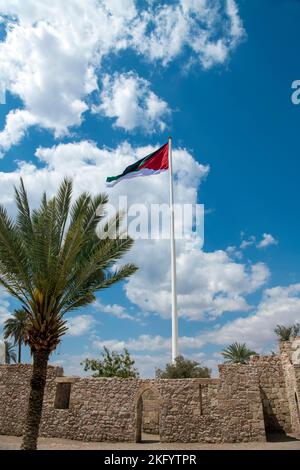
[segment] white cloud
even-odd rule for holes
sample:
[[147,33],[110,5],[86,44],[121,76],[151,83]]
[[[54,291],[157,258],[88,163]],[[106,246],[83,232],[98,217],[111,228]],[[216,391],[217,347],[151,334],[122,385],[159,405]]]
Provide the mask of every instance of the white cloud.
[[158,5],[149,11],[142,12],[136,26],[132,32],[133,42],[137,50],[143,54],[150,60],[161,60],[164,66],[188,48],[192,58],[196,58],[205,69],[217,64],[222,64],[227,60],[230,53],[238,44],[245,34],[238,12],[237,3],[233,0],[211,0],[182,0],[166,5]]
[[14,145],[18,143],[24,136],[28,128],[36,123],[35,117],[29,112],[25,110],[19,110],[10,111],[7,116],[4,130],[0,132],[0,157],[2,157],[4,152]]
[[139,372],[141,377],[149,378],[153,378],[155,375],[155,370],[158,368],[164,368],[167,363],[170,362],[170,355],[167,353],[157,355],[149,354],[132,354],[132,357],[135,361],[135,366]]
[[265,248],[272,245],[277,245],[278,243],[278,242],[271,234],[265,233],[264,232],[262,240],[257,244],[257,248]]
[[132,73],[125,74],[116,74],[111,77],[107,74],[103,79],[103,90],[100,96],[101,104],[93,109],[95,112],[99,112],[104,115],[111,118],[115,118],[115,126],[130,131],[138,127],[144,128],[148,132],[152,132],[156,129],[163,131],[166,125],[163,118],[168,116],[170,113],[167,103],[155,95],[150,89],[150,83],[143,79]]
[[[124,47],[123,43],[128,34],[128,22],[136,13],[133,1],[129,0],[118,6],[116,2],[97,2],[93,0],[70,0],[65,4],[59,0],[30,0],[12,2],[0,1],[0,13],[13,16],[14,20],[10,21],[5,41],[0,44],[0,57],[2,78],[6,84],[7,90],[16,95],[21,99],[27,111],[34,117],[34,121],[42,127],[54,132],[56,137],[66,134],[71,126],[80,126],[85,111],[89,109],[85,98],[93,91],[98,89],[96,71],[100,64],[102,57],[112,52],[116,52]],[[8,131],[4,129],[4,137]],[[26,121],[28,127],[30,122]]]
[[136,338],[131,338],[127,340],[111,339],[104,340],[98,338],[93,340],[92,347],[97,350],[101,350],[106,347],[112,350],[120,352],[125,348],[128,348],[130,352],[153,351],[167,351],[170,349],[171,343],[169,338],[164,338],[160,335],[154,336],[143,334]]
[[226,252],[231,256],[236,258],[240,260],[241,259],[243,258],[243,253],[239,250],[238,250],[236,246],[229,246],[226,248]]
[[234,45],[235,45],[244,37],[245,33],[241,19],[239,16],[239,13],[236,1],[234,0],[227,0],[226,5],[227,13],[230,19],[230,31],[233,44]]
[[[100,0],[68,0],[67,4],[59,0],[16,0],[12,2],[0,0],[0,15],[6,16],[7,34],[0,47],[1,78],[9,92],[21,99],[23,107],[8,114],[6,125],[0,134],[0,151],[4,152],[20,141],[30,126],[37,125],[50,131],[57,137],[65,136],[73,126],[80,126],[85,112],[93,108],[91,93],[99,91],[97,80],[103,76],[102,111],[105,115],[116,118],[116,125],[129,130],[141,124],[148,131],[154,128],[164,129],[164,115],[168,114],[167,104],[150,90],[148,82],[132,75],[118,75],[108,79],[102,59],[129,48],[151,61],[160,60],[164,66],[187,49],[192,60],[198,60],[204,69],[225,62],[244,34],[235,0],[205,0],[199,1],[179,0],[170,5],[150,4],[145,11],[133,0],[116,1]],[[123,102],[131,104],[126,112],[120,107]],[[147,114],[141,120],[141,111]]]
[[91,372],[84,372],[84,366],[80,364],[87,358],[93,358],[96,356],[87,350],[81,354],[60,353],[57,349],[50,358],[50,365],[55,366],[63,367],[65,376],[91,376]]
[[255,236],[251,236],[246,240],[242,240],[242,241],[240,245],[240,249],[244,250],[245,249],[251,246],[255,245],[256,241],[256,237]]
[[[112,350],[119,352],[126,348],[131,352],[136,354],[147,351],[153,353],[157,352],[162,354],[169,359],[167,353],[171,353],[171,338],[167,337],[163,337],[160,335],[155,335],[143,334],[135,338],[129,338],[125,340],[113,339],[109,339],[105,340],[100,338],[93,339],[92,346],[95,351],[101,351],[104,346]],[[186,336],[179,336],[179,345],[181,350],[196,349],[200,348],[205,344],[206,340],[199,336],[192,337]]]
[[8,319],[11,314],[10,308],[10,304],[8,300],[8,296],[2,287],[0,289],[0,327],[3,326],[4,322]]
[[273,330],[277,324],[289,325],[300,320],[300,284],[294,284],[286,287],[279,286],[265,290],[263,297],[256,310],[252,315],[243,318],[239,318],[210,333],[203,334],[203,340],[205,337],[208,342],[216,344],[228,344],[234,341],[246,342],[252,348],[261,351],[275,343],[275,335]]
[[135,316],[128,313],[126,308],[121,305],[117,304],[104,304],[99,301],[96,301],[93,305],[94,308],[101,313],[106,313],[111,315],[117,318],[122,319],[134,321],[140,321],[140,319]]
[[[183,242],[177,242],[178,306],[180,316],[194,320],[200,320],[206,317],[213,318],[229,311],[233,312],[246,311],[250,308],[245,298],[247,294],[254,292],[266,283],[270,273],[266,265],[262,263],[248,265],[234,261],[225,251],[206,252],[195,249],[187,251]],[[169,318],[171,313],[169,242],[159,241],[148,241],[149,247],[147,251],[141,249],[141,242],[137,242],[130,253],[130,257],[140,268],[138,274],[130,278],[125,288],[128,298],[144,310],[158,313],[165,318]]]
[[[276,349],[276,338],[274,329],[277,324],[289,325],[300,321],[300,283],[284,287],[280,286],[264,290],[261,302],[250,316],[238,318],[222,326],[217,326],[203,331],[193,336],[179,336],[179,347],[180,353],[195,360],[201,360],[206,365],[213,368],[215,372],[217,364],[223,362],[219,352],[203,354],[201,349],[208,344],[216,346],[221,350],[225,346],[235,341],[244,342],[259,353],[267,353],[272,349]],[[150,367],[161,366],[170,361],[171,343],[171,337],[145,335],[125,340],[112,339],[102,340],[97,338],[93,342],[93,348],[97,351],[106,346],[118,352],[127,347],[134,357],[138,357],[138,363],[142,365],[144,356],[148,358],[145,367],[146,375],[151,374]]]
[[[241,244],[240,245],[240,249],[243,250],[251,246],[254,246],[259,249],[265,248],[272,245],[277,245],[279,241],[275,239],[272,235],[267,233],[263,233],[262,239],[259,241],[257,241],[256,237],[252,235],[246,240],[247,239],[242,240]],[[242,233],[242,236],[244,236],[244,233]]]
[[9,310],[8,312],[9,303],[2,300],[0,302],[0,325],[1,327],[8,318],[9,318],[10,314]]
[[111,118],[115,118],[115,126],[130,131],[138,127],[144,128],[148,132],[152,132],[156,129],[163,131],[166,125],[163,118],[168,116],[170,113],[167,103],[155,95],[150,89],[150,83],[133,73],[114,74],[112,77],[105,75],[103,79],[103,89],[100,95],[101,104],[94,107],[94,112],[99,112],[104,115]]
[[82,314],[84,315],[77,315],[73,317],[69,317],[67,320],[68,332],[66,333],[72,336],[80,336],[85,334],[89,332],[95,324],[96,322],[95,318],[91,315],[86,315]]

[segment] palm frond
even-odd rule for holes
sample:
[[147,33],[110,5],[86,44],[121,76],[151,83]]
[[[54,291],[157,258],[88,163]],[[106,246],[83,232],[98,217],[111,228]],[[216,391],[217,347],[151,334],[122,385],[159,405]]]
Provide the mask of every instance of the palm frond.
[[[0,205],[0,283],[21,302],[26,319],[26,333],[24,341],[30,345],[32,351],[45,350],[50,351],[54,350],[67,329],[67,324],[63,317],[65,313],[87,305],[95,300],[95,293],[127,278],[135,272],[137,268],[131,264],[115,267],[132,246],[133,240],[120,230],[123,214],[119,212],[100,227],[99,223],[103,220],[108,199],[107,194],[99,194],[93,197],[87,193],[82,193],[71,205],[72,191],[72,181],[66,178],[62,182],[56,195],[49,200],[44,192],[39,207],[31,212],[25,187],[22,179],[19,188],[15,190],[16,205],[18,210],[16,222],[10,219],[4,207]],[[22,330],[16,319],[10,318],[5,324],[5,336],[23,340]]]
[[71,203],[73,183],[71,179],[65,178],[62,182],[60,186],[56,197],[57,213],[57,219],[56,221],[59,232],[59,245],[61,246],[69,213]]
[[14,188],[15,192],[16,205],[18,210],[17,217],[17,224],[19,231],[22,236],[23,241],[25,242],[28,248],[33,242],[34,235],[33,233],[33,229],[30,210],[27,193],[24,184],[22,177],[20,180],[20,185],[19,189]]
[[23,294],[26,290],[30,296],[32,291],[31,274],[28,261],[27,253],[20,235],[17,226],[8,215],[6,209],[0,204],[0,262],[2,278],[4,278],[6,284],[12,283],[19,286]]

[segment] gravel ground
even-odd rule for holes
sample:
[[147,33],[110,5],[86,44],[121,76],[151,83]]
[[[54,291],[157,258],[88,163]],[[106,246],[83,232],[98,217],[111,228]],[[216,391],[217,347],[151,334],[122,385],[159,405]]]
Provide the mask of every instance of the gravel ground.
[[[54,438],[40,438],[38,444],[39,450],[159,450],[249,450],[300,450],[300,437],[279,435],[270,436],[269,442],[254,442],[248,443],[226,444],[176,443],[161,443],[157,441],[157,436],[146,435],[142,443],[122,443],[100,442],[85,442]],[[20,449],[21,437],[0,435],[0,450],[5,450]]]

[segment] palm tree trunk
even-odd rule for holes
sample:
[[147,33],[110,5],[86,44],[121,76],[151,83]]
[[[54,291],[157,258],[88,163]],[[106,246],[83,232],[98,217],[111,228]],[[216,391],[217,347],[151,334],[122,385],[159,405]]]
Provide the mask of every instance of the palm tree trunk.
[[9,365],[10,361],[10,358],[8,352],[8,346],[6,342],[4,343],[5,353],[5,364],[8,365]]
[[48,359],[50,355],[48,351],[33,352],[33,369],[30,386],[31,386],[26,418],[25,427],[21,449],[26,450],[36,450],[42,411],[44,392],[46,380]]
[[18,346],[18,362],[20,365],[21,361],[21,349],[22,341],[23,340],[19,339]]

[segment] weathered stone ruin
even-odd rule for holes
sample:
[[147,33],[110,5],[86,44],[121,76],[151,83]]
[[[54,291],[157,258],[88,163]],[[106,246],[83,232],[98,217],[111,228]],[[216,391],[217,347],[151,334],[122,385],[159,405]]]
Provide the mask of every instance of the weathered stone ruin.
[[[253,356],[248,365],[231,364],[219,366],[219,379],[182,379],[178,380],[154,379],[121,379],[64,377],[62,368],[49,366],[48,371],[40,435],[46,437],[52,437],[91,441],[141,441],[142,431],[158,434],[162,442],[223,442],[264,441],[268,432],[279,432],[300,434],[300,338],[296,338],[293,342],[280,343],[280,355],[264,356]],[[31,365],[0,365],[0,434],[22,435],[29,388]]]

